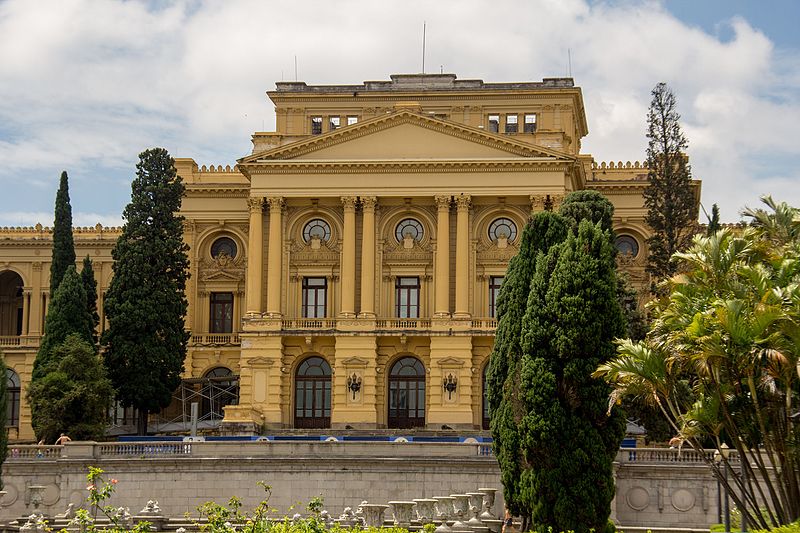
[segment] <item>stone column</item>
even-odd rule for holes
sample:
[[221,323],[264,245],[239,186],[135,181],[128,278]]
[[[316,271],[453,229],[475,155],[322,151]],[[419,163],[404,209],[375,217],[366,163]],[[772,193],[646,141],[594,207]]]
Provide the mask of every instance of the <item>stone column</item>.
[[437,209],[437,244],[436,253],[435,286],[434,316],[442,318],[449,316],[449,217],[451,198],[449,195],[437,195],[435,198]]
[[35,336],[41,335],[42,331],[42,325],[41,321],[42,311],[41,305],[42,301],[42,263],[38,261],[34,261],[32,265],[32,288],[30,302],[30,319],[29,334]]
[[377,201],[376,197],[361,197],[362,213],[362,241],[361,264],[361,301],[359,318],[375,318],[374,304],[375,300],[375,256],[376,252],[375,231],[375,210]]
[[455,316],[461,318],[470,318],[469,305],[469,211],[471,203],[471,196],[462,194],[456,197],[457,209],[456,264],[456,279]]
[[246,312],[248,316],[260,315],[262,311],[262,301],[263,255],[263,209],[264,199],[259,197],[252,197],[247,200],[249,211],[248,261],[246,289],[247,293]]
[[30,307],[31,289],[25,288],[23,291],[23,312],[21,333],[23,336],[28,334],[29,324]]
[[267,287],[267,313],[274,318],[281,318],[281,286],[282,264],[282,226],[281,221],[284,202],[282,197],[271,197],[266,199],[268,200],[270,221],[269,226],[268,258]]
[[355,258],[356,242],[355,211],[356,197],[347,196],[349,197],[341,197],[344,213],[343,241],[342,248],[341,273],[341,306],[339,316],[346,317],[355,317]]

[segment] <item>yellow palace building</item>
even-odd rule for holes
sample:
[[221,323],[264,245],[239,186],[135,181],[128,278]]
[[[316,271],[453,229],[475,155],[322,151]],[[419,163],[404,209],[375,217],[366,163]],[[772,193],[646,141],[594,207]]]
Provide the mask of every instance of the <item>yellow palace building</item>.
[[[190,401],[200,403],[200,426],[218,431],[244,433],[285,429],[381,429],[385,428],[482,429],[488,424],[483,382],[496,326],[496,299],[509,259],[516,254],[519,237],[530,213],[557,206],[568,192],[594,188],[613,201],[620,261],[638,287],[646,286],[646,229],[642,193],[647,184],[647,169],[638,163],[597,163],[580,149],[588,129],[581,89],[569,78],[547,78],[539,82],[486,83],[449,74],[413,74],[355,85],[308,85],[302,82],[279,82],[268,95],[276,109],[276,131],[253,133],[253,151],[232,166],[200,166],[191,159],[176,159],[176,167],[187,188],[181,211],[185,218],[184,237],[190,247],[191,275],[187,290],[190,306],[186,326],[192,332],[183,381],[173,406],[152,420],[158,430],[179,429]],[[48,299],[51,230],[40,227],[0,229],[0,343],[9,369],[11,438],[33,439],[24,393],[41,335]],[[111,253],[119,228],[75,228],[77,258],[92,257],[100,291],[100,307],[111,276]],[[123,433],[130,414],[118,409],[114,414],[115,431]]]

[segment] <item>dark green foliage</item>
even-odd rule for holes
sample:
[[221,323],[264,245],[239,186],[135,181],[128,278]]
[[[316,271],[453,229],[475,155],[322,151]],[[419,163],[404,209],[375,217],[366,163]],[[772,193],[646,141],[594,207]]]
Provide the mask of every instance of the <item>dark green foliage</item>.
[[83,261],[83,268],[81,272],[81,279],[86,292],[87,304],[87,309],[92,319],[93,331],[93,344],[97,344],[98,339],[97,334],[100,319],[98,314],[97,301],[98,297],[97,290],[97,284],[94,273],[92,262],[88,254]]
[[108,410],[113,396],[113,389],[102,362],[92,346],[82,337],[76,334],[70,334],[65,341],[53,349],[54,360],[58,362],[55,367],[42,378],[32,383],[29,390],[29,399],[33,416],[32,421],[38,438],[52,445],[62,432],[68,434],[73,440],[96,440],[103,437],[107,423]]
[[590,190],[583,190],[569,193],[561,204],[559,210],[559,214],[569,220],[572,226],[573,231],[577,231],[577,227],[582,220],[588,220],[595,224],[600,223],[602,231],[611,231],[613,222],[614,206],[604,195],[596,191]]
[[627,273],[619,271],[617,273],[617,297],[625,319],[626,329],[624,337],[635,340],[639,340],[644,339],[649,327],[644,313],[640,310],[638,302],[638,294],[635,288],[631,286]]
[[538,255],[523,325],[522,361],[518,392],[524,415],[519,426],[521,452],[528,468],[522,469],[519,484],[520,497],[529,505],[533,526],[540,531],[602,531],[607,526],[614,489],[612,464],[624,433],[625,421],[621,410],[615,408],[607,415],[610,388],[604,381],[590,377],[597,365],[611,358],[615,353],[614,339],[624,333],[624,319],[617,297],[615,255],[608,233],[586,220],[580,223],[576,234],[570,231],[565,241]]
[[686,154],[688,143],[681,130],[675,96],[666,84],[658,83],[652,92],[652,99],[648,113],[648,136],[647,160],[649,185],[644,193],[645,206],[648,210],[646,221],[654,233],[648,240],[649,253],[647,270],[656,282],[669,277],[676,272],[676,264],[669,262],[673,254],[687,248],[695,231],[697,208],[691,185],[691,171]]
[[54,295],[68,267],[75,266],[76,259],[72,229],[72,211],[70,201],[67,174],[65,170],[61,175],[59,188],[56,196],[54,218],[52,259],[50,273],[50,294]]
[[716,203],[712,207],[712,212],[707,229],[707,236],[714,235],[721,227],[720,222],[719,209]]
[[2,474],[2,466],[7,456],[8,446],[8,433],[7,426],[8,422],[7,418],[8,414],[7,410],[8,406],[7,387],[8,383],[6,366],[4,358],[0,353],[0,491],[3,487]]
[[518,425],[524,413],[521,411],[522,401],[519,395],[520,364],[521,358],[522,319],[526,310],[536,256],[566,238],[568,223],[563,217],[548,211],[536,214],[525,228],[521,236],[519,253],[511,260],[498,297],[498,326],[487,378],[489,404],[491,416],[491,426],[495,453],[500,464],[506,504],[515,515],[530,516],[530,509],[519,490],[520,471],[527,466],[519,452],[523,436],[519,432]]
[[39,350],[35,359],[32,375],[33,382],[41,378],[59,363],[54,353],[55,347],[62,343],[71,334],[75,333],[91,345],[93,336],[92,319],[88,312],[86,300],[86,292],[80,277],[73,264],[66,271],[48,309],[44,331]]
[[174,167],[174,161],[166,150],[158,148],[141,152],[136,177],[132,184],[132,197],[123,214],[126,222],[112,254],[114,274],[104,304],[109,327],[102,337],[107,348],[105,359],[110,376],[123,405],[139,408],[139,433],[145,434],[147,414],[169,405],[172,394],[179,384],[189,335],[183,323],[188,304],[184,293],[188,272],[187,246],[182,239],[182,217],[175,214],[180,208],[184,187]]

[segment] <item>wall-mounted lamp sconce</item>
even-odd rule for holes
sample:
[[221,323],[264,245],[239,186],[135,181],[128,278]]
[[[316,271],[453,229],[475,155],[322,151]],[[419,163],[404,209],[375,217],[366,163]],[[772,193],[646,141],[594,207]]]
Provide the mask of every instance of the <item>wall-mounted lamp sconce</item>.
[[356,398],[356,393],[360,391],[362,382],[362,379],[354,372],[352,376],[348,376],[347,381],[347,389],[352,392],[354,401]]
[[452,393],[456,391],[457,385],[457,379],[451,372],[447,377],[443,379],[443,386],[444,390],[448,393],[448,400],[452,400]]

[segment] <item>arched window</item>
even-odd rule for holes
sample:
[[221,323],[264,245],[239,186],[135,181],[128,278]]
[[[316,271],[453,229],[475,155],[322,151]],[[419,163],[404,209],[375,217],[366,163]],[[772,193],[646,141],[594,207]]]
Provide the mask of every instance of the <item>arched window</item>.
[[517,235],[517,225],[510,219],[505,217],[496,219],[490,224],[488,233],[489,237],[492,242],[497,242],[499,239],[504,238],[509,242],[514,242]]
[[395,230],[395,235],[398,242],[403,242],[406,237],[409,237],[415,241],[419,241],[423,238],[424,232],[423,226],[418,220],[411,218],[406,218],[399,222]]
[[326,243],[331,238],[331,230],[329,225],[324,219],[313,219],[304,226],[303,233],[303,239],[306,243],[310,242],[312,238],[316,238]]
[[331,412],[331,366],[322,358],[315,355],[304,360],[298,367],[295,378],[295,428],[329,428]]
[[7,367],[7,418],[6,423],[7,427],[19,427],[20,395],[21,390],[20,385],[20,380],[18,374],[13,370]]
[[487,363],[484,367],[482,375],[482,429],[486,430],[490,429],[489,403],[488,402],[488,392],[487,379],[489,364]]
[[235,241],[229,237],[221,237],[214,241],[211,247],[211,254],[213,258],[217,258],[220,254],[224,254],[233,260],[237,255],[238,251],[237,246]]
[[635,238],[629,235],[620,235],[615,239],[615,244],[620,254],[632,257],[636,257],[639,252],[639,243]]
[[237,377],[233,375],[232,371],[225,367],[216,367],[207,372],[203,375],[204,380],[201,391],[202,403],[202,411],[200,414],[200,421],[218,421],[224,419],[224,412],[223,407],[227,405],[234,405],[238,404],[239,391],[239,386]]
[[5,336],[18,336],[22,334],[23,328],[23,283],[22,279],[16,272],[10,271],[5,271],[0,274],[0,335]]
[[403,357],[394,363],[389,373],[388,424],[389,428],[404,428],[425,427],[425,370],[423,365],[416,357]]

